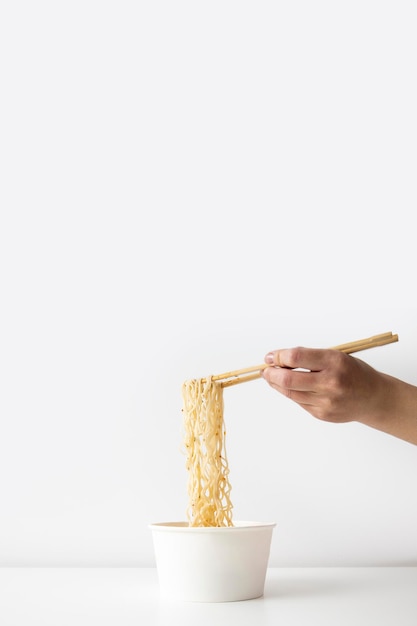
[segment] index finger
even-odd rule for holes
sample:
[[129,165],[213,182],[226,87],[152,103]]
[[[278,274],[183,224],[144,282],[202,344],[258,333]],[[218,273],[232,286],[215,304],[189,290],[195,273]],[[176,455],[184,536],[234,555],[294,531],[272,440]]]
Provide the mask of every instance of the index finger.
[[265,357],[265,362],[270,365],[285,368],[296,369],[298,368],[313,371],[321,371],[328,361],[329,353],[335,352],[328,349],[317,349],[301,347],[292,347],[294,348],[280,349],[268,353]]

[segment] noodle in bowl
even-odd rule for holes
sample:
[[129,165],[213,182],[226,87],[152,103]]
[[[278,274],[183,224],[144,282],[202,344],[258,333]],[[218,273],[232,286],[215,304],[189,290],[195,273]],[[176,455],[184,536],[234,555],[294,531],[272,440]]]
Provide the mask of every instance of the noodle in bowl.
[[161,597],[165,599],[196,602],[223,602],[247,600],[263,596],[273,530],[276,524],[271,522],[234,521],[234,525],[225,527],[202,527],[190,526],[188,522],[170,522],[149,524],[152,534]]

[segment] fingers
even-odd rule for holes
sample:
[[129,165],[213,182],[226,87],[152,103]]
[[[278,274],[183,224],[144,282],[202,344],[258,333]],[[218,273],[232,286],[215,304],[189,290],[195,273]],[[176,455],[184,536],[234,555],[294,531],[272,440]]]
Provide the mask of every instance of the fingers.
[[269,353],[265,356],[265,362],[282,368],[303,369],[313,371],[321,371],[327,363],[331,354],[336,351],[325,349],[315,349],[300,347],[276,350]]
[[294,399],[294,392],[311,392],[316,390],[318,383],[317,378],[317,374],[313,372],[297,371],[282,367],[269,367],[262,371],[263,378],[273,387],[285,395],[290,396]]
[[[324,384],[328,383],[328,377],[323,370],[335,369],[337,361],[341,358],[341,354],[336,351],[327,349],[313,349],[298,347],[296,348],[276,350],[266,355],[265,361],[274,365],[265,369],[263,373],[264,379],[273,387],[285,395],[295,400],[295,392],[305,392],[313,394],[320,393]],[[297,398],[296,402],[300,402],[301,398]]]

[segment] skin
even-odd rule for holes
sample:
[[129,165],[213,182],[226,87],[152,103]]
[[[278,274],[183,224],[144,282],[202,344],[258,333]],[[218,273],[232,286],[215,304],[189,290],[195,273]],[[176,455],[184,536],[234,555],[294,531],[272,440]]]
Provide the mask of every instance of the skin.
[[295,347],[295,348],[275,350],[265,355],[265,363],[271,366],[262,371],[262,375],[272,388],[294,401],[316,418],[325,421],[339,423],[355,421],[417,445],[417,387],[376,370],[360,359],[336,350]]

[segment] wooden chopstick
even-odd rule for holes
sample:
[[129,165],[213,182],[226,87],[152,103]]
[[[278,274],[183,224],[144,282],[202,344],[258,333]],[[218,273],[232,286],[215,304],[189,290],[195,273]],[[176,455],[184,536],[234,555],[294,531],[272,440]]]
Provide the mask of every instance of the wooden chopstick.
[[398,335],[392,335],[383,339],[377,340],[367,343],[359,343],[351,347],[343,348],[334,347],[333,349],[350,354],[363,350],[384,345],[398,341]]
[[[383,345],[386,343],[392,343],[394,335],[390,332],[387,332],[364,339],[359,340],[336,346],[332,348],[336,350],[351,353],[358,350],[355,349],[359,346],[359,349],[367,349],[360,346],[365,345],[373,344],[368,347],[372,347],[376,345]],[[394,336],[397,338],[393,340],[398,341],[398,336]]]
[[[384,345],[398,341],[398,335],[391,332],[387,332],[367,338],[335,346],[329,349],[337,350],[349,354],[368,349]],[[260,378],[262,371],[271,365],[263,363],[259,365],[232,371],[217,375],[212,376],[212,381],[221,381],[221,387],[227,387]]]

